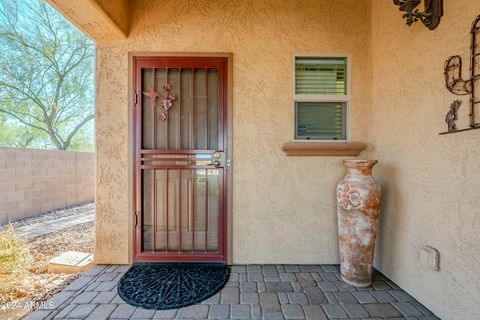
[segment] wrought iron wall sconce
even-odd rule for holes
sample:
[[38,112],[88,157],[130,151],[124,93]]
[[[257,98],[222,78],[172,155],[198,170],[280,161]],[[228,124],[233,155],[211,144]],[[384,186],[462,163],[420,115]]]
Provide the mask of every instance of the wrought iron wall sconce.
[[469,79],[465,80],[462,77],[462,58],[458,55],[449,57],[445,63],[444,69],[445,81],[447,89],[455,95],[470,95],[470,100],[469,127],[462,129],[457,129],[455,123],[457,119],[457,112],[462,102],[456,99],[450,107],[445,120],[448,125],[448,131],[440,134],[452,133],[476,129],[480,129],[480,116],[479,112],[480,104],[480,32],[480,14],[474,21],[471,28],[470,59]]
[[415,22],[420,21],[427,27],[431,30],[435,29],[439,25],[441,18],[443,15],[443,0],[424,0],[425,9],[424,12],[420,12],[420,10],[415,8],[421,3],[421,0],[393,0],[394,4],[398,6],[400,11],[405,12],[402,18],[406,19],[406,23],[409,27]]

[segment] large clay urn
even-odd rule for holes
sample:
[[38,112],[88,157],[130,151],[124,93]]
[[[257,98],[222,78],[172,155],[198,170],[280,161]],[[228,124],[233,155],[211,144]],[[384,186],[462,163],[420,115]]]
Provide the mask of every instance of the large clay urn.
[[338,183],[337,190],[337,206],[339,241],[339,248],[341,268],[341,276],[342,280],[351,285],[358,287],[366,287],[370,285],[372,280],[372,269],[373,259],[379,214],[381,191],[380,187],[374,180],[371,174],[372,168],[377,162],[376,160],[345,160],[344,163],[347,168],[347,173],[343,180]]

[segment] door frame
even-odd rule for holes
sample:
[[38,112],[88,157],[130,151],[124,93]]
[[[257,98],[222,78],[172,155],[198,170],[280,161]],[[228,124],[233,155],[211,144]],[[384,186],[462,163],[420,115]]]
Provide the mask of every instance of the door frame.
[[225,186],[226,190],[225,195],[224,220],[223,224],[225,233],[223,247],[224,247],[223,262],[228,264],[232,264],[232,233],[233,229],[232,226],[233,174],[232,127],[233,118],[232,115],[232,83],[233,77],[232,66],[233,55],[229,53],[184,52],[180,53],[166,52],[129,52],[129,99],[130,103],[129,114],[129,127],[131,128],[129,136],[130,144],[129,150],[131,165],[129,165],[129,201],[131,210],[129,239],[132,262],[137,262],[148,261],[148,259],[139,259],[136,249],[137,241],[136,232],[137,228],[136,203],[137,199],[136,190],[136,172],[137,168],[136,157],[136,127],[135,115],[136,101],[135,87],[136,75],[135,71],[136,67],[136,60],[144,58],[175,57],[183,57],[187,58],[196,57],[200,58],[211,57],[221,57],[226,58],[227,62],[226,75],[226,113],[225,148],[225,156],[229,164],[225,166]]

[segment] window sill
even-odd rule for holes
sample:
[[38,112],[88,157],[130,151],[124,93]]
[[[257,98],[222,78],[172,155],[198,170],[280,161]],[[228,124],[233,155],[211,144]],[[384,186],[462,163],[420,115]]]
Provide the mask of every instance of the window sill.
[[366,144],[359,142],[288,142],[283,145],[282,149],[287,156],[358,156],[360,152],[366,149]]

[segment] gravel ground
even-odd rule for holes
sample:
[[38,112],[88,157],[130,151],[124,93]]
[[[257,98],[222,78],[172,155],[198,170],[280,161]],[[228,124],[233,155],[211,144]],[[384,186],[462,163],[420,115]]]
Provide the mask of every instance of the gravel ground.
[[[88,203],[71,206],[62,209],[58,209],[43,213],[37,216],[15,221],[10,223],[14,228],[16,228],[43,222],[57,219],[63,217],[65,217],[77,214],[81,212],[94,212],[95,208],[95,202],[90,202]],[[6,227],[5,225],[3,226],[0,225],[0,231]]]
[[34,258],[34,263],[30,269],[36,273],[46,273],[48,268],[48,261],[62,252],[67,251],[77,251],[89,253],[93,253],[94,237],[94,222],[89,222],[64,229],[64,230],[35,238],[30,241],[30,251]]
[[[56,274],[48,273],[48,261],[54,257],[65,251],[77,251],[93,253],[94,239],[94,222],[80,224],[69,228],[32,239],[26,243],[32,257],[32,262],[25,271],[8,274],[0,274],[0,319],[18,319],[32,310],[25,307],[26,304],[37,303],[46,300],[77,278],[80,274]],[[56,217],[69,215],[77,213],[79,209],[93,210],[94,205],[91,203],[86,205],[55,212],[35,218],[35,222],[50,220]],[[22,221],[22,225],[33,224],[32,219],[27,219],[30,221]],[[15,223],[14,226],[20,226]]]

